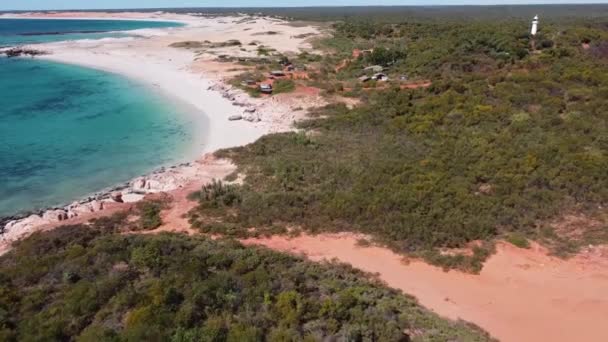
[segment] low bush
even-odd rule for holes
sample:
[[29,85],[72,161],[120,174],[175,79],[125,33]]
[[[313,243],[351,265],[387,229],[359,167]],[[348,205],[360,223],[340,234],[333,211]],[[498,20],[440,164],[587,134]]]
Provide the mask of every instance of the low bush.
[[287,93],[295,90],[295,83],[293,80],[285,79],[277,79],[273,84],[273,94]]
[[527,238],[523,234],[515,232],[516,233],[511,233],[507,235],[505,240],[510,243],[517,247],[522,248],[530,248],[530,243]]
[[134,230],[152,230],[157,228],[162,225],[162,220],[160,215],[162,210],[167,208],[169,200],[167,197],[161,197],[163,198],[142,200],[136,204],[136,213],[139,217],[136,225]]

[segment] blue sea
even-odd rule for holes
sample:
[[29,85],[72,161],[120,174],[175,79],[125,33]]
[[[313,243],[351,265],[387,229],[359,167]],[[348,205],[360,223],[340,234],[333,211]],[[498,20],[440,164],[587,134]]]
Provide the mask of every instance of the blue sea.
[[[117,75],[82,67],[28,58],[0,58],[0,216],[68,203],[94,192],[120,183],[164,165],[173,164],[191,158],[200,146],[201,141],[195,142],[204,126],[196,110],[165,96],[154,89]],[[134,22],[88,21],[81,26],[77,24],[84,21],[46,20],[34,23],[30,20],[11,20],[9,25],[3,18],[0,22],[0,42],[14,41],[35,36],[20,36],[8,33],[49,31],[54,33],[48,38],[54,40],[60,36],[55,32],[93,31],[158,27],[167,23]],[[64,38],[72,38],[71,34],[66,34]],[[44,35],[35,35],[40,40]]]
[[49,19],[0,19],[0,46],[7,46],[59,41],[83,39],[95,39],[109,37],[123,37],[129,35],[128,31],[147,28],[165,28],[182,26],[182,24],[170,22],[138,21],[126,20],[83,20],[77,19],[71,20]]

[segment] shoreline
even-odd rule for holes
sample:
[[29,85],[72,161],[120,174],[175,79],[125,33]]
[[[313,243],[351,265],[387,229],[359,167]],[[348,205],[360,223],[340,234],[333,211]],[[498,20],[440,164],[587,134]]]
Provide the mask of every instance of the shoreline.
[[[188,21],[175,19],[156,19],[152,18],[148,19],[144,18],[124,18],[116,17],[118,18],[100,17],[87,17],[83,18],[71,17],[54,17],[34,16],[28,17],[8,15],[0,15],[0,20],[4,19],[21,20],[68,20],[91,21],[95,20],[100,21],[128,21],[151,22],[162,22],[182,24],[186,27],[189,23]],[[120,30],[118,31],[106,31],[109,32],[128,32],[133,30]]]
[[[155,22],[167,22],[180,23],[186,25],[188,25],[191,21],[180,17],[191,17],[184,14],[174,14],[162,11],[145,13],[146,12],[118,12],[114,13],[108,12],[90,12],[86,11],[70,12],[59,12],[63,14],[59,16],[49,15],[51,12],[44,13],[37,11],[29,11],[31,12],[13,13],[6,13],[0,14],[0,19],[21,19],[44,20],[96,20],[119,21],[132,21]],[[140,15],[144,13],[150,15],[174,15],[176,18],[156,17],[130,17],[130,14]],[[89,16],[88,14],[93,14],[97,15],[104,14],[108,16],[99,16],[97,17],[93,15]],[[70,16],[66,13],[72,13],[76,15]],[[83,14],[87,16],[78,16]]]
[[[185,26],[166,28],[150,28],[119,32],[134,33],[133,37],[108,38],[53,42],[27,45],[50,53],[36,58],[100,70],[124,77],[149,88],[177,105],[191,107],[193,115],[204,116],[193,120],[205,123],[205,129],[194,137],[202,140],[201,147],[193,141],[192,152],[176,160],[188,160],[168,165],[159,165],[149,172],[125,182],[120,182],[86,195],[68,204],[25,211],[0,218],[0,255],[9,250],[11,243],[25,237],[45,226],[61,223],[69,224],[71,219],[103,211],[109,205],[122,202],[131,203],[141,200],[146,194],[173,191],[197,182],[200,175],[205,173],[210,154],[220,149],[246,145],[269,133],[293,130],[292,123],[298,118],[289,110],[295,106],[280,102],[286,98],[251,98],[244,92],[229,85],[225,80],[231,74],[224,70],[206,70],[204,64],[201,69],[196,52],[168,47],[170,43],[205,34],[223,36],[222,30],[232,32],[241,25],[238,21],[248,16],[220,16],[211,18],[181,15],[150,13],[132,13],[114,14],[110,17],[88,16],[82,17],[34,17],[38,19],[142,20],[179,22]],[[25,14],[17,16],[11,15],[11,19],[35,19]],[[267,20],[266,25],[281,25],[285,23]],[[216,56],[207,56],[206,62],[213,64]],[[234,121],[228,118],[241,115],[242,120]],[[320,103],[314,101],[303,107],[312,107]],[[9,19],[9,15],[0,15],[0,19]],[[142,15],[155,17],[145,18],[134,18]],[[304,45],[301,39],[295,46]],[[115,201],[118,192],[120,202]],[[305,111],[298,115],[304,117]]]

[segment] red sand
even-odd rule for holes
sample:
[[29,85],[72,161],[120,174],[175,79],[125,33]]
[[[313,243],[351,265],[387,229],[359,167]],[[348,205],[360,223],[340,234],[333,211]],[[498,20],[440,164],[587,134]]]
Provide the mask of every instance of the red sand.
[[460,318],[475,323],[502,341],[524,342],[529,341],[608,341],[608,265],[608,253],[600,248],[565,261],[548,255],[545,250],[536,245],[531,249],[520,249],[509,244],[502,243],[497,246],[497,253],[489,259],[478,276],[454,271],[447,272],[419,261],[405,263],[402,257],[386,249],[377,247],[360,247],[356,245],[357,237],[351,234],[325,235],[303,236],[291,239],[280,237],[246,240],[245,244],[260,244],[276,250],[303,254],[316,261],[334,258],[368,272],[375,273],[390,286],[417,297],[422,305],[444,316],[454,319]]
[[422,82],[418,82],[402,84],[400,86],[401,89],[409,89],[426,88],[428,87],[433,83],[429,81],[424,81]]

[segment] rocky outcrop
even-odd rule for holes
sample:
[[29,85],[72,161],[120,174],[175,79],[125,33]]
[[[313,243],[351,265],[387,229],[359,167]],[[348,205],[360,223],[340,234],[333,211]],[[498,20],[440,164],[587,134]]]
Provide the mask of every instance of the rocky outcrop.
[[10,232],[14,236],[21,236],[26,233],[32,228],[41,225],[45,223],[44,219],[38,215],[34,214],[20,220],[10,221],[5,227],[5,232]]
[[110,199],[115,202],[119,203],[123,203],[123,196],[122,192],[117,191],[110,193]]
[[98,200],[94,200],[92,201],[83,203],[75,202],[68,206],[68,211],[69,215],[73,217],[82,215],[83,214],[91,213],[103,210],[104,206],[103,202]]
[[26,48],[20,47],[16,47],[8,49],[1,51],[0,50],[0,54],[4,54],[9,58],[24,56],[25,55],[34,57],[35,56],[48,54],[48,52],[40,50]]
[[53,210],[48,210],[43,213],[42,218],[43,220],[51,222],[58,221],[62,221],[68,219],[68,214],[66,210],[62,209],[57,209]]
[[250,122],[259,122],[261,121],[260,117],[257,114],[253,113],[249,113],[251,114],[244,115],[242,118],[247,121]]

